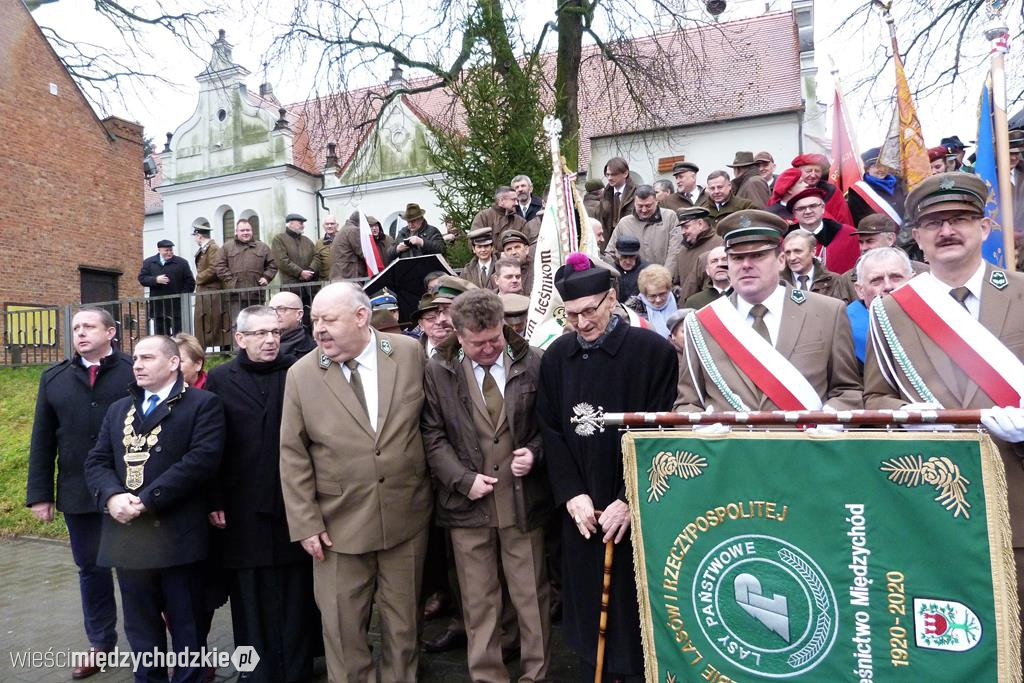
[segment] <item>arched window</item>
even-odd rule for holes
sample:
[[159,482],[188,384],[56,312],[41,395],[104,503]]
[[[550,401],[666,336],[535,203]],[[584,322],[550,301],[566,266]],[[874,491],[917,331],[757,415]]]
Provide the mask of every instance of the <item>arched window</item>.
[[229,208],[224,213],[222,219],[222,243],[234,237],[235,219],[233,210]]
[[240,214],[240,218],[248,220],[253,230],[253,239],[260,240],[260,222],[259,217],[252,209],[247,209]]

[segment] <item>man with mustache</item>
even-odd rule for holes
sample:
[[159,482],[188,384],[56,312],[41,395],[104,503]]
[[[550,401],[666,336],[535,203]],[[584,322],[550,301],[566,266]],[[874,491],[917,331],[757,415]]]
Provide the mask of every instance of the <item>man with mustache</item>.
[[[960,172],[933,175],[909,192],[905,206],[908,218],[913,221],[912,234],[930,264],[931,272],[917,275],[901,288],[871,304],[872,344],[864,368],[866,409],[983,408],[982,424],[990,431],[1005,464],[1019,597],[1024,597],[1024,411],[1020,408],[1024,382],[1024,317],[1018,313],[1024,293],[1024,275],[994,267],[982,258],[982,245],[993,225],[984,214],[989,189],[980,177]],[[897,365],[893,354],[898,342],[902,362]],[[887,317],[887,329],[880,329],[878,320]]]
[[705,208],[696,206],[678,210],[679,230],[682,237],[682,244],[669,268],[673,281],[679,288],[677,296],[681,302],[699,291],[704,280],[704,262],[707,253],[716,247],[722,245],[723,241],[709,220],[710,212]]

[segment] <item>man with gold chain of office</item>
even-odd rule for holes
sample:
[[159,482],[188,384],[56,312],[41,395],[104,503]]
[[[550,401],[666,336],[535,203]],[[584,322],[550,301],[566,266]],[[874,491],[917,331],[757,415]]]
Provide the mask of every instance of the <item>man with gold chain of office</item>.
[[1024,409],[1020,408],[1024,389],[1024,317],[1019,313],[1024,307],[1024,276],[993,267],[982,259],[982,244],[993,226],[983,213],[989,189],[980,177],[963,173],[944,173],[931,176],[911,191],[906,200],[906,216],[915,223],[912,233],[930,265],[931,273],[921,273],[886,297],[878,297],[870,307],[870,328],[865,371],[865,404],[868,409],[985,408],[982,421],[998,445],[1006,470],[1019,596],[1024,592],[1024,479]]
[[790,283],[780,282],[779,271],[783,263],[780,247],[786,223],[774,214],[757,210],[742,210],[723,219],[718,225],[724,236],[733,294],[721,297],[685,319],[686,336],[675,408],[678,412],[776,410],[845,410],[862,408],[861,384],[848,319],[841,300],[794,289]]

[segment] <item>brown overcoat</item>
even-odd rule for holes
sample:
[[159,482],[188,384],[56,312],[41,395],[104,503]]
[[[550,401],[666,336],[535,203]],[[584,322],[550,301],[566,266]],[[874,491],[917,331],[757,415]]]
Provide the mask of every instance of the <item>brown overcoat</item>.
[[303,270],[313,270],[312,266],[316,250],[315,244],[305,235],[295,235],[286,229],[274,237],[272,241],[272,251],[274,259],[279,267],[281,284],[291,284],[305,282],[299,278]]
[[669,269],[674,283],[679,285],[678,299],[683,302],[690,296],[700,291],[706,279],[706,258],[702,258],[710,251],[716,247],[724,244],[723,238],[718,235],[713,225],[709,222],[706,229],[698,237],[694,245],[687,245],[684,240],[674,259],[670,262]]
[[[854,350],[850,324],[844,305],[838,300],[812,293],[805,294],[803,304],[792,300],[792,287],[786,286],[785,301],[779,333],[775,348],[797,368],[826,404],[838,410],[853,410],[863,408],[861,378]],[[677,399],[674,407],[677,412],[701,412],[710,404],[716,411],[731,410],[730,404],[703,367],[691,343],[684,363],[681,357]],[[710,354],[728,387],[737,395],[750,410],[774,410],[779,409],[732,361],[707,330],[700,325]],[[735,306],[737,294],[732,292],[729,299]]]
[[483,227],[491,228],[496,250],[500,248],[500,236],[503,232],[513,229],[525,234],[527,222],[513,210],[509,212],[495,205],[479,212],[474,218],[471,225],[470,231]]
[[221,248],[211,239],[204,250],[197,251],[194,257],[196,269],[196,294],[194,310],[194,332],[200,343],[204,348],[212,346],[223,346],[231,344],[230,330],[232,325],[226,318],[221,295],[212,293],[222,289],[223,285],[217,274],[215,266]]
[[214,266],[218,277],[227,289],[250,288],[259,287],[258,280],[265,277],[268,282],[277,274],[278,268],[268,245],[256,239],[243,243],[232,237],[220,249]]

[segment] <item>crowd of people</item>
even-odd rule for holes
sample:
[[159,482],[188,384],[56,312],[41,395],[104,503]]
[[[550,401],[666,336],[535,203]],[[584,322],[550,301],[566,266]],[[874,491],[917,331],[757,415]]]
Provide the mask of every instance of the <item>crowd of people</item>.
[[[574,408],[585,402],[610,412],[981,408],[1006,465],[1019,585],[1024,586],[1024,411],[991,376],[1024,389],[1024,317],[1007,314],[1024,299],[1024,276],[984,262],[980,245],[993,226],[984,213],[988,188],[974,173],[942,168],[907,194],[873,151],[865,155],[867,189],[844,198],[827,179],[827,159],[803,154],[778,176],[771,153],[736,152],[731,174],[713,170],[701,188],[696,164],[682,160],[673,169],[675,184],[633,185],[625,160],[609,160],[602,187],[588,186],[584,200],[602,257],[573,253],[554,275],[566,332],[542,351],[521,338],[533,276],[531,258],[543,205],[523,175],[495,191],[495,205],[479,213],[467,235],[475,255],[459,276],[428,274],[410,329],[400,328],[391,292],[368,294],[347,279],[366,275],[356,215],[341,227],[328,216],[325,237],[316,245],[302,235],[303,217],[294,215],[270,247],[252,240],[251,227],[239,220],[235,239],[219,249],[197,226],[197,287],[266,286],[280,268],[292,283],[335,278],[304,302],[301,292],[282,291],[265,303],[224,298],[222,315],[232,315],[235,358],[205,373],[205,350],[226,343],[197,324],[197,335],[152,335],[137,342],[130,357],[114,348],[115,322],[103,308],[82,307],[73,318],[75,355],[43,373],[29,459],[28,505],[41,520],[63,511],[80,575],[85,630],[94,651],[110,650],[117,641],[111,568],[117,568],[126,634],[133,650],[188,649],[203,647],[214,611],[229,600],[235,644],[255,646],[261,662],[245,681],[300,681],[311,677],[313,658],[324,655],[330,681],[415,681],[421,653],[463,647],[473,681],[509,681],[508,661],[519,659],[520,681],[550,681],[551,623],[561,618],[565,641],[578,656],[581,680],[595,680],[605,542],[618,543],[608,607],[604,681],[641,680],[643,660],[621,449],[615,429],[584,437],[570,425]],[[413,203],[403,214],[409,224],[392,239],[365,216],[388,259],[444,251],[445,238]],[[149,287],[165,286],[178,257],[164,251],[142,267]],[[421,622],[448,610],[453,620],[440,638],[421,644]],[[980,368],[949,341],[950,332],[994,364]],[[367,627],[376,612],[382,640],[371,650]],[[201,681],[206,671],[176,669],[174,681]],[[168,680],[166,670],[138,671],[138,681]],[[958,165],[957,150],[944,144],[943,160]],[[694,428],[720,434],[730,427],[714,424]]]

